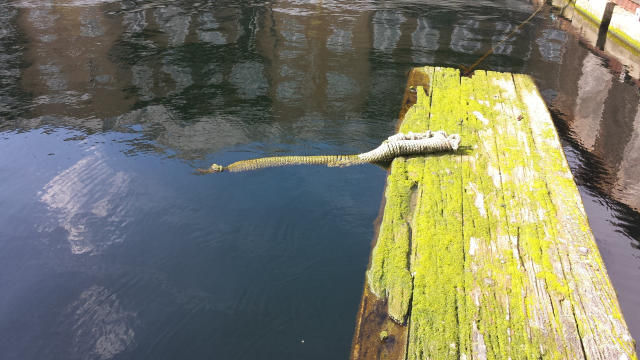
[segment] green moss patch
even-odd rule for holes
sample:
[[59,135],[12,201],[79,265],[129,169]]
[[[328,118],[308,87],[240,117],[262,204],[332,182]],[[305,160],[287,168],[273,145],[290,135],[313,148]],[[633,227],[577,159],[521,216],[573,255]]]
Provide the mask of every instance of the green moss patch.
[[[567,359],[592,358],[592,354],[636,359],[633,345],[590,231],[584,210],[549,115],[530,78],[508,74],[477,71],[472,78],[461,78],[458,70],[426,67],[418,70],[431,78],[431,88],[415,86],[416,102],[406,113],[400,127],[400,132],[438,130],[462,134],[461,148],[457,153],[394,159],[388,179],[384,214],[366,278],[371,291],[388,302],[388,315],[398,323],[409,323],[406,359]],[[590,251],[580,253],[571,241]]]

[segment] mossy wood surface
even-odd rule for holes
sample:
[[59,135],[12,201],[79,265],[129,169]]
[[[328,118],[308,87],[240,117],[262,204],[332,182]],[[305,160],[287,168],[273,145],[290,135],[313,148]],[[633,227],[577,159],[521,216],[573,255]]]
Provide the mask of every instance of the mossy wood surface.
[[[413,96],[412,105],[403,104],[400,132],[420,132],[430,129],[441,129],[462,135],[461,149],[457,153],[394,159],[388,178],[382,219],[366,276],[367,282],[353,344],[351,359],[637,359],[632,341],[588,223],[582,203],[549,113],[532,80],[524,75],[478,71],[471,78],[461,77],[456,69],[424,67],[412,70],[405,100]],[[366,311],[374,308],[371,297],[382,304],[388,315],[386,322]],[[383,330],[395,335],[402,344],[381,341],[379,335]],[[415,78],[430,79],[430,86],[415,85]]]

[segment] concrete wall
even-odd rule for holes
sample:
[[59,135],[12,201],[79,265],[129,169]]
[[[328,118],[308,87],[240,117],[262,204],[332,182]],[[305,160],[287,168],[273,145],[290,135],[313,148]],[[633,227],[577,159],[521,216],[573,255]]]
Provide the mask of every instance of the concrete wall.
[[[613,34],[628,45],[640,52],[640,20],[636,14],[624,8],[634,9],[638,9],[637,4],[628,1],[620,6],[618,5],[614,8],[609,27],[609,32]],[[605,12],[605,7],[609,1],[605,0],[575,0],[574,7],[587,16],[595,22],[600,23]]]

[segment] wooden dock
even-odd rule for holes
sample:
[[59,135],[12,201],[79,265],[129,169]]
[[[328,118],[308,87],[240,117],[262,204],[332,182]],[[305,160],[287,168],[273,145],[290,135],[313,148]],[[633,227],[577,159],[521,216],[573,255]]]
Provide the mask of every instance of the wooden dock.
[[594,239],[579,195],[550,115],[532,79],[524,75],[478,71],[471,77],[462,77],[456,69],[426,67],[414,69],[410,74],[401,114],[399,132],[441,130],[462,135],[462,149],[454,154],[394,159],[388,178],[380,224],[372,252],[350,357],[355,359],[637,359],[634,346]]

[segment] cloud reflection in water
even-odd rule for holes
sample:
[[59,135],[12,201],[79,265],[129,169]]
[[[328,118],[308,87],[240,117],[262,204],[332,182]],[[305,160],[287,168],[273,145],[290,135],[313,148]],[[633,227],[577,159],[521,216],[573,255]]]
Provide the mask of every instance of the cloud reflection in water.
[[116,172],[107,165],[102,154],[97,152],[81,159],[74,165],[58,174],[45,185],[40,195],[40,201],[49,207],[54,223],[43,227],[39,230],[52,231],[59,226],[66,230],[70,251],[74,254],[95,254],[112,244],[123,241],[123,235],[119,229],[126,225],[128,221],[127,213],[132,203],[128,199],[130,175],[120,171]]

